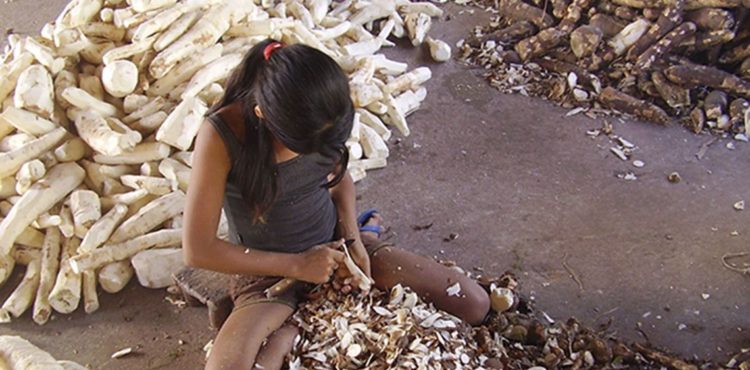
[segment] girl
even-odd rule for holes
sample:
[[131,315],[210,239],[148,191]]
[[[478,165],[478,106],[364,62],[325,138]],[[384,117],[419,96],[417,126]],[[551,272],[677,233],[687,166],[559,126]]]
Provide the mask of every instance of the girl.
[[[266,40],[253,47],[227,81],[224,97],[210,111],[197,136],[193,157],[193,169],[185,208],[183,241],[186,263],[191,266],[233,274],[230,290],[235,308],[218,332],[206,369],[250,369],[254,363],[258,368],[279,369],[298,332],[297,328],[285,323],[312,285],[328,282],[345,257],[341,249],[344,239],[355,239],[350,250],[355,261],[381,290],[399,283],[409,286],[437,306],[473,324],[481,322],[489,309],[489,300],[482,288],[468,278],[431,260],[380,243],[380,216],[372,211],[355,220],[355,188],[347,171],[348,157],[344,144],[351,132],[354,110],[350,97],[347,77],[334,60],[316,49],[300,44],[285,46],[272,40]],[[267,298],[264,291],[284,277],[295,278],[298,283],[273,298]],[[231,242],[221,241],[216,235],[222,207],[227,215]],[[447,297],[445,289],[456,282],[462,283],[462,297]]]

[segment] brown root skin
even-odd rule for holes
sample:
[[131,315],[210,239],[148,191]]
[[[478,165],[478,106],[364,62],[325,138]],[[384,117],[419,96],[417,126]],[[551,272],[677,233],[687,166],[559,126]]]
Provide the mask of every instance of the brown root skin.
[[745,97],[750,97],[750,82],[742,79],[732,74],[714,67],[698,65],[679,65],[670,67],[665,70],[666,77],[675,83],[692,87],[705,86],[717,89],[723,89],[730,93]]
[[598,99],[601,104],[605,106],[619,111],[628,114],[654,122],[663,125],[668,124],[671,120],[668,114],[659,107],[649,102],[635,98],[635,97],[619,91],[612,87],[607,87],[599,94]]
[[533,35],[538,30],[531,22],[525,21],[519,21],[507,27],[495,31],[484,36],[479,39],[479,43],[483,43],[489,40],[492,40],[501,43],[513,43]]
[[750,57],[750,38],[726,52],[721,55],[718,61],[723,64],[729,64],[738,62]]
[[510,63],[519,64],[523,63],[519,55],[513,50],[503,50],[505,51],[499,53],[500,59],[501,57],[504,62]]
[[515,47],[516,52],[518,53],[522,60],[526,61],[544,54],[549,49],[556,47],[566,35],[559,28],[548,28],[541,31],[536,35],[530,37],[520,41]]
[[685,20],[695,23],[698,28],[702,30],[712,31],[713,30],[728,30],[733,28],[735,24],[735,20],[734,17],[730,11],[724,9],[712,8],[702,8],[685,13]]
[[706,114],[707,119],[711,120],[715,120],[719,118],[726,110],[728,103],[728,97],[726,93],[722,91],[718,90],[714,90],[709,93],[704,100],[704,110]]
[[603,32],[597,27],[589,25],[585,25],[579,27],[570,34],[570,45],[573,52],[578,58],[591,55],[597,49],[601,42],[603,37]]
[[592,16],[589,22],[590,25],[596,27],[602,31],[604,37],[608,39],[614,36],[620,32],[624,28],[626,24],[620,22],[613,17],[603,14],[599,13]]
[[640,73],[637,79],[637,85],[639,90],[649,96],[655,98],[660,98],[661,96],[659,91],[657,88],[655,83],[650,75],[646,72]]
[[687,0],[685,8],[687,10],[694,10],[704,8],[736,8],[741,6],[742,2],[747,0]]
[[515,22],[520,21],[528,21],[540,28],[546,28],[551,27],[554,23],[554,19],[542,9],[525,3],[519,0],[501,0],[499,4],[499,11],[502,16]]
[[598,71],[615,59],[616,56],[612,48],[607,45],[605,45],[601,51],[595,52],[592,56],[583,59],[578,62],[579,66],[589,71],[590,72],[594,72]]
[[750,103],[745,99],[741,98],[737,98],[731,102],[728,109],[732,124],[739,124],[743,122],[745,113],[750,107]]
[[612,15],[614,14],[618,6],[609,1],[605,0],[603,1],[599,1],[596,6],[596,9],[601,13]]
[[734,38],[735,34],[729,30],[718,30],[714,31],[704,32],[698,34],[694,34],[683,41],[678,47],[684,49],[684,53],[692,54],[701,51],[708,50],[721,45],[730,41]]
[[612,0],[613,3],[618,5],[631,7],[634,8],[645,8],[649,7],[654,8],[658,8],[660,4],[660,1],[650,0]]
[[737,71],[738,75],[745,79],[746,79],[750,80],[750,57],[747,57],[740,66]]
[[701,108],[697,107],[692,110],[690,114],[691,130],[696,134],[702,131],[706,121],[705,113]]
[[615,11],[614,15],[619,18],[626,20],[631,21],[635,20],[639,15],[633,8],[623,6],[619,6]]
[[544,69],[566,76],[571,72],[576,74],[580,83],[594,89],[596,77],[584,69],[574,64],[554,59],[538,59],[534,61]]
[[536,35],[523,40],[516,45],[515,50],[523,60],[528,60],[543,55],[549,50],[559,45],[571,33],[581,17],[583,10],[588,8],[590,4],[590,0],[574,0],[567,8],[565,17],[557,26],[544,29]]
[[[692,10],[706,8],[735,8],[741,6],[743,1],[749,1],[747,0],[688,0],[685,4],[685,10]],[[613,3],[634,8],[658,8],[668,6],[672,4],[674,0],[613,0]]]
[[650,21],[656,21],[660,16],[662,11],[658,8],[644,8],[642,13],[645,18]]
[[652,73],[651,78],[661,98],[672,108],[682,108],[689,107],[691,103],[690,96],[690,90],[672,83],[666,79],[662,72],[657,71]]
[[654,24],[652,24],[648,31],[631,47],[627,54],[627,59],[633,61],[660,39],[669,33],[673,29],[682,22],[682,16],[685,0],[677,0],[672,6],[665,8],[660,16]]
[[687,363],[675,357],[670,356],[660,352],[647,348],[643,345],[638,343],[634,343],[633,348],[640,353],[646,358],[659,363],[672,369],[679,370],[698,370],[697,366]]
[[648,70],[653,64],[655,62],[672,49],[690,36],[696,32],[696,26],[691,22],[683,22],[680,26],[676,27],[655,44],[650,47],[639,56],[636,61],[635,68],[642,70]]
[[564,18],[566,14],[567,8],[569,6],[570,2],[569,0],[552,0],[552,4],[553,14],[556,18],[560,19]]

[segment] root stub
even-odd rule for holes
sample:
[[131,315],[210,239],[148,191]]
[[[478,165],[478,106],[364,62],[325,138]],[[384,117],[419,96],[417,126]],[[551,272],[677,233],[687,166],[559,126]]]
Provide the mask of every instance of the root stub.
[[519,0],[501,0],[499,6],[499,11],[503,16],[516,21],[528,21],[540,28],[546,28],[551,27],[554,23],[554,19],[542,9],[525,3]]
[[732,93],[746,97],[750,97],[750,82],[744,80],[732,74],[714,67],[698,65],[680,65],[670,67],[665,70],[665,75],[672,81],[678,84],[695,87],[704,86],[726,90]]
[[629,114],[651,121],[661,124],[668,124],[671,120],[668,114],[661,108],[653,104],[619,91],[611,87],[604,88],[598,98],[601,104],[610,108],[615,109],[623,113]]

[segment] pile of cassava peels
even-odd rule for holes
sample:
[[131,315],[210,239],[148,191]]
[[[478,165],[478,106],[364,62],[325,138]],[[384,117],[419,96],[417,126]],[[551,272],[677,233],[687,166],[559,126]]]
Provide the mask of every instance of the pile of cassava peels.
[[464,59],[487,70],[486,75],[490,83],[502,91],[541,96],[592,115],[617,111],[661,124],[679,122],[698,133],[704,130],[735,135],[735,139],[747,141],[750,124],[750,2],[743,0],[478,0],[475,4],[494,13],[491,23],[483,27],[478,27],[462,46]]
[[349,170],[356,182],[365,176],[365,171],[385,166],[392,127],[405,136],[410,132],[404,117],[418,109],[427,92],[421,85],[432,76],[427,66],[409,70],[407,64],[387,59],[379,50],[394,45],[392,38],[408,38],[414,46],[426,43],[435,61],[446,61],[451,55],[447,43],[427,37],[433,19],[443,13],[436,5],[400,0],[295,1],[211,0],[72,0],[55,20],[45,25],[38,36],[10,35],[7,47],[0,59],[0,286],[5,283],[17,265],[27,266],[23,278],[0,308],[0,323],[16,319],[33,306],[33,321],[43,325],[54,311],[65,314],[75,311],[81,301],[87,314],[98,309],[97,286],[110,293],[119,292],[136,273],[141,285],[157,289],[171,284],[171,273],[183,266],[180,250],[183,203],[189,180],[193,141],[209,107],[223,95],[223,82],[252,46],[269,37],[289,44],[306,43],[333,57],[349,76],[356,116],[351,137],[347,142],[351,160]]
[[376,290],[367,295],[347,295],[339,293],[329,285],[323,286],[295,313],[293,320],[303,332],[296,341],[288,362],[289,369],[494,369],[520,370],[567,369],[657,369],[698,370],[697,366],[639,344],[629,345],[615,339],[604,330],[598,331],[584,327],[574,319],[552,323],[534,311],[529,302],[518,295],[516,279],[511,275],[506,274],[495,280],[479,279],[490,295],[493,309],[484,326],[470,327],[453,316],[425,303],[407,288],[396,286],[387,294]]

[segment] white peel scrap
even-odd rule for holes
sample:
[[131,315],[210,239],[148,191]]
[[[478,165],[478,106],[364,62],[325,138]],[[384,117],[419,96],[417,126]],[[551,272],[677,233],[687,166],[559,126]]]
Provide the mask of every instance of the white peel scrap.
[[460,295],[461,290],[461,286],[459,282],[456,282],[456,283],[450,286],[446,289],[446,293],[450,296],[454,296],[459,297]]
[[113,359],[117,359],[123,357],[132,353],[133,352],[133,348],[132,347],[128,347],[123,349],[122,349],[112,354],[111,357]]
[[354,261],[346,245],[344,245],[344,251],[346,255],[345,264],[347,268],[353,276],[357,279],[359,283],[358,288],[364,292],[369,291],[373,283],[373,282],[359,267]]

